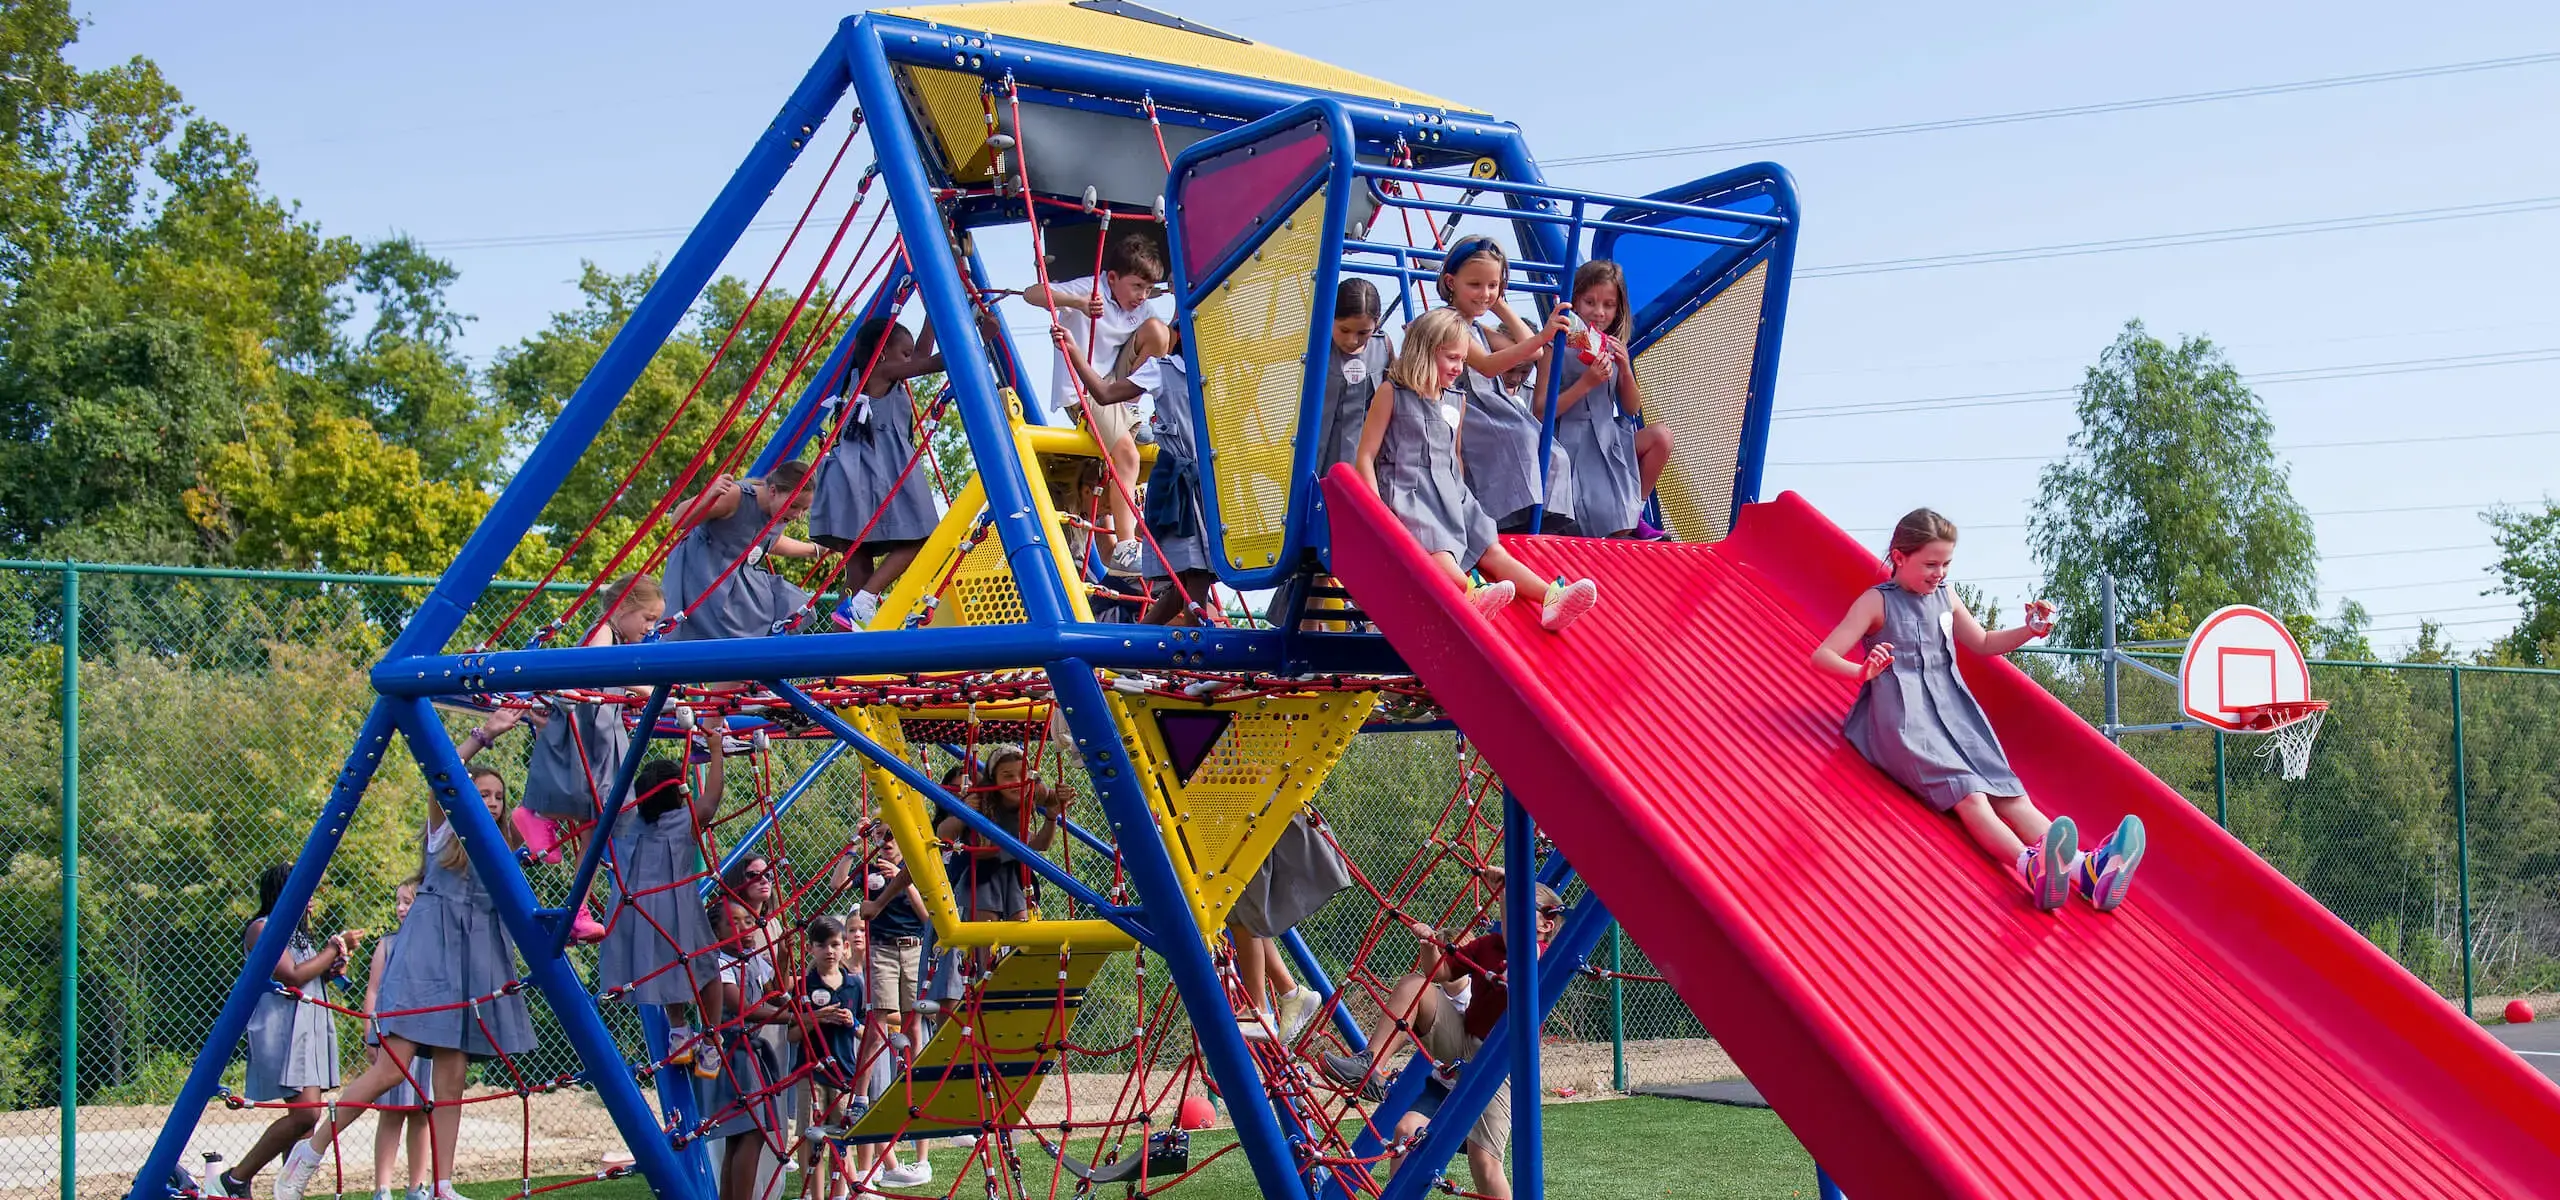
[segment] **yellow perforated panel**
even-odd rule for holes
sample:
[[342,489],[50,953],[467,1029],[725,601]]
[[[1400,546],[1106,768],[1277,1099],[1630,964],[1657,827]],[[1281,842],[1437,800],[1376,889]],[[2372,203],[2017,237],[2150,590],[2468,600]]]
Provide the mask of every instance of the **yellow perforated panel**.
[[[894,7],[877,12],[929,22],[957,31],[971,31],[1058,45],[1290,86],[1432,109],[1452,109],[1447,100],[1267,45],[1212,36],[1094,10],[1077,8],[1063,0],[1001,0],[989,3]],[[954,47],[962,53],[986,47]]]
[[966,183],[984,183],[991,156],[985,149],[986,128],[980,90],[984,82],[975,76],[948,71],[909,69],[906,76],[956,179]]
[[1021,951],[1002,958],[964,1004],[964,1018],[943,1020],[908,1072],[899,1072],[851,1131],[855,1138],[889,1136],[903,1131],[979,1130],[985,1120],[1017,1126],[1056,1066],[1055,1053],[1073,1027],[1088,989],[1110,955],[1106,952]]
[[[1147,765],[1155,783],[1151,797],[1168,832],[1178,872],[1197,892],[1195,904],[1203,930],[1217,931],[1287,825],[1323,782],[1375,704],[1374,692],[1310,697],[1274,697],[1213,703],[1147,697],[1119,697],[1124,738],[1136,760]],[[1226,711],[1234,714],[1230,724],[1187,783],[1180,779],[1153,715],[1157,709],[1181,712]]]
[[1314,312],[1314,276],[1322,235],[1325,189],[1317,189],[1242,265],[1194,305],[1190,334],[1195,341],[1206,420],[1205,432],[1220,510],[1222,552],[1235,569],[1254,570],[1277,564],[1289,501],[1298,484],[1293,446],[1306,372],[1305,356]]
[[1718,541],[1729,531],[1737,461],[1750,394],[1750,374],[1759,331],[1767,268],[1765,260],[1639,355],[1635,363],[1647,397],[1645,420],[1668,428],[1675,441],[1657,489],[1668,530],[1683,541]]

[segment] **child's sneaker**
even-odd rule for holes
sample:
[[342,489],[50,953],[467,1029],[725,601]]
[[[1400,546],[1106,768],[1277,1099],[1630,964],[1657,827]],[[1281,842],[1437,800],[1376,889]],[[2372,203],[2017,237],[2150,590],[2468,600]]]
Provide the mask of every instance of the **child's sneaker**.
[[870,592],[857,592],[842,601],[832,615],[833,622],[841,629],[848,631],[861,631],[867,628],[877,613],[880,603],[880,597]]
[[1640,518],[1633,530],[1635,539],[1651,541],[1668,541],[1672,539],[1668,532]]
[[2127,815],[2103,845],[2085,856],[2073,874],[2078,891],[2099,912],[2113,911],[2122,904],[2129,890],[2134,872],[2143,857],[2146,845],[2145,829],[2138,816]]
[[911,1188],[930,1184],[934,1177],[933,1169],[920,1148],[911,1161],[882,1170],[876,1177],[875,1182],[891,1187]]
[[323,1162],[323,1155],[312,1149],[308,1142],[297,1140],[287,1155],[273,1186],[273,1195],[279,1200],[302,1200],[310,1180]]
[[1279,1019],[1283,1040],[1295,1044],[1323,1007],[1321,998],[1312,988],[1302,987],[1296,991],[1278,997],[1275,1001],[1275,1010]]
[[1468,595],[1468,602],[1478,615],[1488,620],[1512,602],[1516,594],[1516,587],[1510,580],[1503,580],[1475,588]]
[[2061,908],[2067,899],[2072,865],[2078,853],[2076,829],[2070,818],[2066,816],[2053,819],[2039,847],[2029,847],[2020,866],[2031,898],[2039,909],[2049,912]]
[[1279,1031],[1279,1023],[1275,1014],[1269,1009],[1258,1009],[1249,1013],[1236,1012],[1235,1017],[1240,1027],[1241,1037],[1250,1042],[1267,1042],[1275,1039]]
[[562,859],[562,837],[559,823],[548,817],[521,807],[510,810],[509,817],[526,852],[537,862],[559,863]]
[[1559,632],[1576,621],[1597,604],[1598,590],[1595,581],[1584,579],[1567,583],[1561,580],[1549,587],[1541,613],[1541,627],[1551,632]]
[[692,1071],[697,1078],[705,1080],[716,1080],[720,1077],[722,1066],[722,1054],[719,1046],[706,1038],[695,1047],[692,1056]]
[[433,1190],[430,1186],[421,1184],[408,1188],[404,1195],[404,1200],[434,1200]]
[[1142,567],[1144,546],[1140,541],[1133,539],[1123,539],[1114,546],[1109,559],[1111,569],[1114,574],[1134,574]]
[[604,940],[608,932],[605,926],[582,906],[574,914],[572,926],[572,938],[576,943],[593,945]]

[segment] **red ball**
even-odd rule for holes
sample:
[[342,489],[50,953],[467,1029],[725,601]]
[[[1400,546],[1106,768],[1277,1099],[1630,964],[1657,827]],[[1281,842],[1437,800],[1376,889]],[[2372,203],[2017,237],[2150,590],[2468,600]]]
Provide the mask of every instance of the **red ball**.
[[2530,1023],[2536,1019],[2536,1014],[2532,1005],[2524,999],[2514,999],[2505,1006],[2504,1013],[2506,1021],[2513,1024]]
[[1183,1098],[1178,1111],[1177,1124],[1180,1129],[1188,1131],[1206,1130],[1216,1123],[1214,1109],[1208,1097],[1195,1095]]

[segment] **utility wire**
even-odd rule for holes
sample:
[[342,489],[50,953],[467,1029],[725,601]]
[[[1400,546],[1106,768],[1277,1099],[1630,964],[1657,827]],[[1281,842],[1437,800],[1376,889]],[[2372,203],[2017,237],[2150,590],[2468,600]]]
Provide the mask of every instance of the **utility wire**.
[[[2560,347],[2537,348],[2314,367],[2240,375],[2241,382],[2253,387],[2552,362],[2560,362]],[[2050,403],[2073,400],[2079,396],[2078,389],[2056,388],[1812,406],[1773,415],[1773,420],[1824,419]]]
[[[2547,429],[2299,443],[2272,446],[2274,450],[2291,451],[2491,440],[2508,440],[2560,436],[2560,429]],[[1867,466],[1902,466],[1920,460],[1941,464],[1952,463],[1978,464],[2020,462],[2051,463],[2067,456],[2039,455],[1940,456],[1920,455],[1906,458],[1843,460],[1804,460],[1767,463],[1774,467],[1809,468]]]
[[1957,118],[1867,126],[1813,133],[1546,159],[1545,165],[1558,168],[1672,158],[1739,151],[1878,138],[2184,106],[2560,63],[2560,51],[2198,92],[2184,93]]

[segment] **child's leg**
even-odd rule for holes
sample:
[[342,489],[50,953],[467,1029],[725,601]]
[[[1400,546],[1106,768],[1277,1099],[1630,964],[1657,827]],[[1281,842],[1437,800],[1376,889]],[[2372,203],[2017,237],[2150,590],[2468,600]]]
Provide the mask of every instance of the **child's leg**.
[[[319,1120],[320,1088],[301,1088],[288,1103],[294,1105],[279,1114],[229,1172],[233,1179],[245,1182],[250,1180],[270,1162],[291,1148],[294,1143],[312,1133]],[[362,1114],[363,1109],[356,1109],[345,1121],[351,1121]]]
[[432,1152],[429,1114],[422,1110],[413,1110],[401,1114],[401,1123],[405,1130],[405,1147],[408,1185],[410,1189],[432,1186]]
[[[2013,865],[2026,848],[2019,834],[1995,807],[1995,801],[1980,792],[1966,796],[1950,811],[1987,857],[2004,866]],[[2039,815],[2035,835],[2040,840],[2045,823]]]
[[1298,983],[1288,968],[1287,961],[1276,938],[1257,938],[1265,963],[1265,969],[1274,998],[1298,991]]
[[868,570],[862,589],[876,596],[885,597],[916,559],[922,547],[922,541],[904,541],[887,545],[880,554],[875,564]]
[[1231,919],[1227,925],[1244,997],[1245,1011],[1269,1008],[1267,960],[1264,955],[1262,943],[1239,922]]
[[1476,1194],[1489,1200],[1510,1200],[1512,1193],[1501,1157],[1471,1139],[1463,1144]]
[[[400,1151],[407,1124],[405,1111],[383,1110],[376,1114],[377,1125],[373,1143],[373,1170],[374,1190],[379,1194],[392,1189],[395,1162]],[[379,1061],[381,1054],[377,1047],[373,1054],[373,1061]]]
[[1652,496],[1672,450],[1673,438],[1668,426],[1652,423],[1637,431],[1634,443],[1639,470],[1640,496]]
[[1543,604],[1549,584],[1498,545],[1486,549],[1478,563],[1478,570],[1489,579],[1509,581],[1513,583],[1520,598],[1535,604]]
[[[303,1144],[315,1152],[325,1151],[334,1139],[367,1110],[358,1106],[369,1104],[403,1081],[402,1065],[406,1064],[411,1072],[423,1071],[423,1064],[417,1061],[415,1045],[395,1036],[385,1036],[379,1057],[356,1079],[345,1084],[340,1093],[336,1119],[305,1127],[310,1136]],[[244,1155],[244,1171],[252,1161]],[[235,1170],[234,1178],[242,1178],[241,1171]],[[264,1160],[258,1160],[255,1165],[264,1166]],[[455,1094],[460,1094],[457,1081]]]
[[2036,808],[2028,796],[2021,795],[2010,797],[1990,797],[1989,802],[1994,814],[2025,843],[2039,843],[2052,822]]
[[1134,438],[1124,434],[1113,439],[1106,448],[1112,467],[1112,477],[1106,484],[1106,502],[1113,526],[1112,544],[1140,538],[1134,511],[1134,496],[1140,482],[1138,450]]
[[440,1050],[433,1057],[430,1075],[433,1101],[429,1113],[432,1176],[439,1184],[454,1177],[455,1158],[468,1063],[468,1057],[459,1050]]

